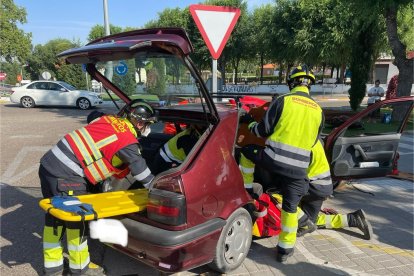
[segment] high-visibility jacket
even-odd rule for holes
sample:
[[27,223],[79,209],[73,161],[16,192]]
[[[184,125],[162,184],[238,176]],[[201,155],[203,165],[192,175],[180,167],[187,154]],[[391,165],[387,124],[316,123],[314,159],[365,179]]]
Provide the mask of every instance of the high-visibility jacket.
[[112,163],[114,155],[121,149],[131,144],[138,143],[137,139],[137,135],[132,125],[127,119],[110,116],[103,116],[97,120],[86,126],[67,134],[65,138],[76,157],[81,164],[86,178],[93,184],[95,184],[112,176],[119,178],[123,178],[129,173],[129,169],[127,165],[123,164],[119,167],[115,167]]
[[187,155],[187,154],[184,148],[178,146],[178,140],[183,137],[187,135],[193,135],[193,131],[191,128],[187,128],[173,137],[166,143],[164,145],[160,150],[160,154],[161,156],[164,160],[165,161],[169,163],[174,162],[180,164],[184,161]]
[[319,196],[324,197],[331,195],[333,191],[333,185],[331,177],[330,168],[323,146],[319,139],[316,145],[312,149],[311,162],[309,167],[307,171],[308,173],[308,177],[310,181],[310,190],[308,191],[312,194],[315,194]]
[[270,105],[264,116],[263,120],[259,123],[252,123],[249,127],[256,136],[267,138],[264,158],[266,159],[267,167],[271,167],[272,171],[276,171],[280,174],[290,177],[298,179],[307,177],[307,169],[310,162],[311,150],[317,140],[323,124],[323,115],[321,107],[310,97],[308,88],[304,86],[297,86],[289,93],[275,99]]

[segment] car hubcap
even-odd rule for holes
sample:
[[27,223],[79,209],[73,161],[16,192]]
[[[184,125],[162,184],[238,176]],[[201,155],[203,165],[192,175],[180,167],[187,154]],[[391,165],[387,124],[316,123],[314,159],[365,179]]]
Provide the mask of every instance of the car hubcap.
[[88,100],[84,99],[81,99],[79,102],[79,107],[82,109],[87,109],[89,108],[89,104]]
[[246,217],[240,217],[234,221],[227,234],[225,241],[225,253],[224,253],[226,261],[231,264],[236,263],[242,258],[244,253],[248,250],[248,244],[250,232],[249,225],[248,221]]
[[32,100],[29,98],[23,98],[22,101],[22,105],[25,107],[30,107],[32,104]]

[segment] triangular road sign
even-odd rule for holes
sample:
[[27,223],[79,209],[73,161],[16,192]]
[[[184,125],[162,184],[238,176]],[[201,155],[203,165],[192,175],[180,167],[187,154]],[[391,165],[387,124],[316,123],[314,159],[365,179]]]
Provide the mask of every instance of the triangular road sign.
[[189,10],[210,52],[213,58],[214,59],[218,59],[221,54],[228,39],[240,15],[240,9],[231,7],[223,6],[194,5],[193,5],[190,5]]

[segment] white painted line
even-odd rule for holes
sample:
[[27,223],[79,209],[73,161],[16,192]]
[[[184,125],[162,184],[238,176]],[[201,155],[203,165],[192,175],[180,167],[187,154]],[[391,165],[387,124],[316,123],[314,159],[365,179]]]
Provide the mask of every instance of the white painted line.
[[414,152],[402,152],[404,153],[399,152],[400,157],[401,156],[406,155],[414,155]]
[[45,136],[41,135],[14,135],[12,136],[8,136],[8,137],[13,139],[20,138],[42,138]]
[[27,153],[40,151],[41,152],[45,152],[50,149],[50,147],[42,146],[34,146],[32,147],[23,147],[18,153],[15,158],[10,164],[6,171],[4,173],[1,178],[3,183],[4,182],[9,183],[16,181],[25,176],[37,170],[39,166],[39,163],[37,162],[33,165],[21,171],[17,171],[18,168],[27,156]]
[[398,148],[408,149],[412,150],[414,147],[414,145],[408,145],[403,143],[399,143]]

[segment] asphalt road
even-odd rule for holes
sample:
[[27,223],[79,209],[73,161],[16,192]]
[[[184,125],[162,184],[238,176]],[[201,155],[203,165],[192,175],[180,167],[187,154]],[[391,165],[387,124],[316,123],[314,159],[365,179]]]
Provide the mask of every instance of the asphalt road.
[[[42,262],[42,231],[43,213],[38,206],[38,202],[41,198],[41,194],[37,172],[40,158],[49,149],[66,133],[80,127],[86,123],[86,116],[91,111],[84,111],[72,108],[45,108],[23,109],[16,105],[3,102],[0,106],[0,166],[1,184],[0,188],[1,200],[1,235],[0,239],[1,253],[0,275],[34,275],[41,274]],[[155,275],[155,271],[137,262],[110,249],[106,249],[105,256],[105,263],[111,267],[112,275],[119,275],[128,274],[132,271],[140,271],[140,275]],[[411,134],[402,140],[404,153],[401,157],[400,162],[404,160],[404,165],[412,173],[413,140]],[[103,249],[98,245],[91,244],[92,258],[99,261]],[[325,103],[337,106],[346,105],[348,101],[328,101],[322,100],[321,105]],[[112,113],[117,110],[113,107],[106,107],[99,110]]]

